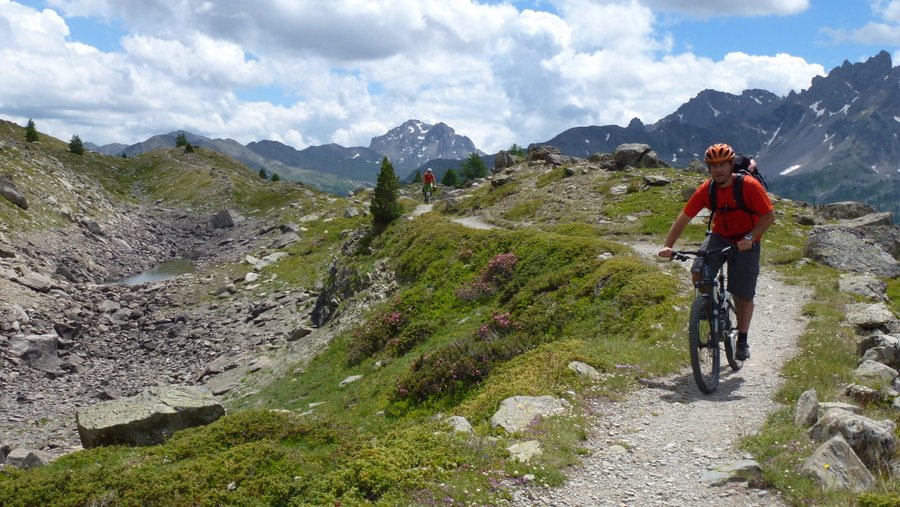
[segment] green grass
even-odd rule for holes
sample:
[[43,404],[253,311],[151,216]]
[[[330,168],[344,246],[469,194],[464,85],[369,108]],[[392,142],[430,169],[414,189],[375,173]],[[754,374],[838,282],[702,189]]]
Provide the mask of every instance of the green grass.
[[534,217],[534,216],[544,203],[544,198],[536,198],[523,201],[518,203],[502,215],[504,219],[515,221],[520,221],[527,220]]
[[566,171],[565,167],[556,167],[547,171],[536,179],[536,188],[543,188],[549,185],[563,180],[566,176]]

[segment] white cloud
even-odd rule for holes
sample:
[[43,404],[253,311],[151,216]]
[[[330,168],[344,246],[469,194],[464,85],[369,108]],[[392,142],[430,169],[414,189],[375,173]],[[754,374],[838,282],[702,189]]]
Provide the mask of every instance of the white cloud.
[[894,23],[900,23],[900,0],[892,0],[888,1],[882,0],[876,0],[873,4],[873,11],[882,17],[887,21]]
[[642,0],[643,4],[653,9],[674,11],[687,16],[701,18],[719,16],[756,16],[775,15],[782,16],[798,14],[809,8],[810,0]]
[[853,30],[836,29],[825,27],[821,31],[835,43],[848,42],[866,44],[885,44],[896,45],[900,44],[900,24],[891,24],[871,22],[860,28]]
[[884,21],[870,21],[860,28],[852,29],[825,27],[820,30],[832,43],[854,43],[872,45],[900,45],[900,0],[874,0],[870,2],[873,14]]
[[[808,1],[557,0],[555,13],[461,0],[279,0],[271,2],[227,0],[201,2],[84,0],[48,0],[65,15],[109,19],[126,28],[118,52],[108,53],[71,41],[66,21],[52,10],[39,11],[0,0],[0,112],[20,118],[40,117],[39,128],[65,139],[77,132],[85,141],[132,143],[161,132],[183,129],[213,137],[229,137],[244,143],[268,138],[300,147],[334,142],[347,146],[368,146],[370,139],[411,118],[446,123],[487,152],[548,139],[570,127],[595,124],[626,124],[635,115],[648,124],[660,119],[706,87],[737,93],[751,86],[782,94],[807,87],[812,77],[824,73],[821,67],[789,55],[757,56],[733,52],[719,62],[689,53],[672,54],[673,38],[659,30],[656,8],[705,16],[718,11],[730,15],[789,14],[808,8]],[[242,99],[245,92],[261,89],[281,91],[278,100]]]

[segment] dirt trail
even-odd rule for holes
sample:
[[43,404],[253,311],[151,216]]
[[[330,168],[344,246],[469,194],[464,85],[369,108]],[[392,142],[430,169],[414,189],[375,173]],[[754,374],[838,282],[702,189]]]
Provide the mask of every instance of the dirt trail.
[[[746,483],[712,486],[700,479],[710,468],[753,458],[737,449],[739,438],[758,431],[768,414],[779,407],[771,400],[783,381],[778,371],[796,351],[796,340],[806,326],[800,308],[811,296],[805,288],[785,284],[764,268],[759,281],[756,310],[750,333],[751,357],[739,372],[732,372],[723,359],[723,374],[717,391],[712,395],[702,395],[695,385],[689,368],[675,375],[653,381],[621,402],[594,401],[591,407],[594,412],[589,439],[584,446],[591,451],[581,466],[569,470],[569,479],[561,488],[534,488],[518,490],[513,505],[620,506],[664,505],[669,506],[768,506],[786,504],[773,492],[748,488]],[[658,246],[642,244],[633,247],[645,256],[654,258]]]

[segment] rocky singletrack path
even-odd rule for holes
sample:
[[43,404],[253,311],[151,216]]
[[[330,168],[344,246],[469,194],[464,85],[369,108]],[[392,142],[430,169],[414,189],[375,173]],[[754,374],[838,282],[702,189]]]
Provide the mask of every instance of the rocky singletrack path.
[[[515,491],[513,505],[608,506],[770,506],[787,504],[774,492],[747,487],[747,482],[714,486],[703,480],[704,473],[712,468],[753,458],[737,448],[740,438],[758,431],[769,413],[779,407],[772,399],[784,380],[778,372],[796,350],[796,340],[806,325],[800,309],[811,296],[806,288],[782,283],[771,270],[764,267],[759,280],[754,318],[750,332],[751,357],[739,372],[732,372],[723,358],[723,372],[717,392],[704,396],[694,383],[690,368],[670,376],[645,382],[644,387],[628,395],[627,399],[617,402],[595,400],[589,405],[592,412],[588,441],[584,445],[589,451],[582,464],[569,470],[567,483],[557,488],[529,487]],[[655,257],[658,245],[638,244],[633,247],[645,257]]]

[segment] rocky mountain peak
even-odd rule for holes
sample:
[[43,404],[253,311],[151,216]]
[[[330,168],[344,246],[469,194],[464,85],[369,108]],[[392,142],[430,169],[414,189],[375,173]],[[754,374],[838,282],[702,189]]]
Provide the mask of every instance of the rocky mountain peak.
[[385,154],[391,161],[396,171],[400,174],[407,173],[412,170],[431,160],[440,159],[464,159],[474,152],[482,154],[468,137],[456,134],[454,129],[443,123],[438,123],[434,125],[428,124],[415,119],[410,119],[401,125],[390,130],[384,135],[372,138],[369,149]]

